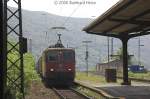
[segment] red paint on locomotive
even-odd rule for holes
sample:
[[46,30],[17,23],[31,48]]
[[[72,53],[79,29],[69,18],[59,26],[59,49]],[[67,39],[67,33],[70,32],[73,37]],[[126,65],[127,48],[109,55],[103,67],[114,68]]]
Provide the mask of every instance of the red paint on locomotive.
[[39,72],[45,82],[51,85],[56,84],[68,84],[73,82],[75,77],[75,51],[73,49],[67,48],[49,48],[47,49],[43,52],[42,59],[39,60],[39,61],[41,60],[42,61],[42,65],[41,62],[37,62],[40,63],[38,66],[37,71],[41,71]]

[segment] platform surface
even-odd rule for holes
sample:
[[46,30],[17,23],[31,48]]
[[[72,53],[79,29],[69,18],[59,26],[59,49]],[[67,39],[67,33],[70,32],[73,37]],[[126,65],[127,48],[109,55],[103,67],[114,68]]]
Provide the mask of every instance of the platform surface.
[[116,86],[112,87],[113,86],[109,87],[98,87],[98,89],[100,89],[113,96],[118,97],[125,97],[125,99],[150,99],[150,86]]
[[101,90],[107,94],[111,96],[118,97],[123,97],[123,99],[125,98],[126,99],[150,99],[150,83],[133,82],[132,81],[132,85],[130,86],[125,85],[121,85],[117,83],[110,83],[102,84],[94,83],[96,84],[88,83],[83,81],[82,83],[83,83],[89,86],[94,87],[100,90]]
[[104,91],[105,92],[110,95],[116,97],[124,97],[126,99],[150,99],[150,84],[144,83],[135,83],[137,82],[133,83],[132,84],[131,86],[123,85],[115,85],[111,84],[103,86],[95,87],[97,88]]

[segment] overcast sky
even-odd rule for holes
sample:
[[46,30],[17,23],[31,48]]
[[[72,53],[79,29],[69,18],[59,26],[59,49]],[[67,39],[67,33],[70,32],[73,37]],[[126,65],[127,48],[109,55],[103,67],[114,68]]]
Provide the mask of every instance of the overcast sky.
[[[22,0],[22,8],[25,9],[33,11],[45,11],[50,13],[59,15],[64,16],[78,17],[91,18],[93,16],[98,16],[100,15],[108,9],[118,1],[120,0]],[[9,6],[11,6],[15,7],[15,4],[11,2],[9,2]]]

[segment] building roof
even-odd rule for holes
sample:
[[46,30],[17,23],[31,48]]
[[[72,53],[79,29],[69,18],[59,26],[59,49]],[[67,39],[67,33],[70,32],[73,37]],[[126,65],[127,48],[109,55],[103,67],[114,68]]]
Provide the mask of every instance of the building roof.
[[150,34],[149,29],[150,31],[150,0],[121,0],[118,2],[107,11],[103,14],[100,16],[90,24],[86,27],[83,30],[87,32],[88,33],[100,35],[113,37],[120,38],[122,34],[124,34],[128,35],[129,38],[138,36]]

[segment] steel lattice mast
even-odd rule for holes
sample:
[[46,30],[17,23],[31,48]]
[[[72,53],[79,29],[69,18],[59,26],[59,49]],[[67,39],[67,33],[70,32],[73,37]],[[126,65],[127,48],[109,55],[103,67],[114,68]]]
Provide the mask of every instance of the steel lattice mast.
[[6,58],[7,54],[7,43],[6,39],[7,37],[6,33],[7,35],[6,31],[6,27],[3,26],[6,26],[6,21],[4,24],[4,16],[5,18],[4,13],[4,0],[0,0],[0,99],[5,99],[6,85],[6,74],[7,60],[7,56]]
[[[1,99],[9,99],[16,96],[22,99],[24,98],[24,69],[23,62],[24,44],[25,44],[24,41],[27,40],[23,38],[22,31],[22,21],[21,4],[21,0],[1,0],[0,3],[1,10],[0,22],[1,26],[0,27],[0,39],[1,57],[2,55],[0,64],[1,63],[0,67],[1,73],[0,81]],[[8,2],[12,2],[17,6],[15,6],[16,8],[15,9],[10,7],[8,7]],[[18,57],[13,57],[12,53],[13,54]]]

